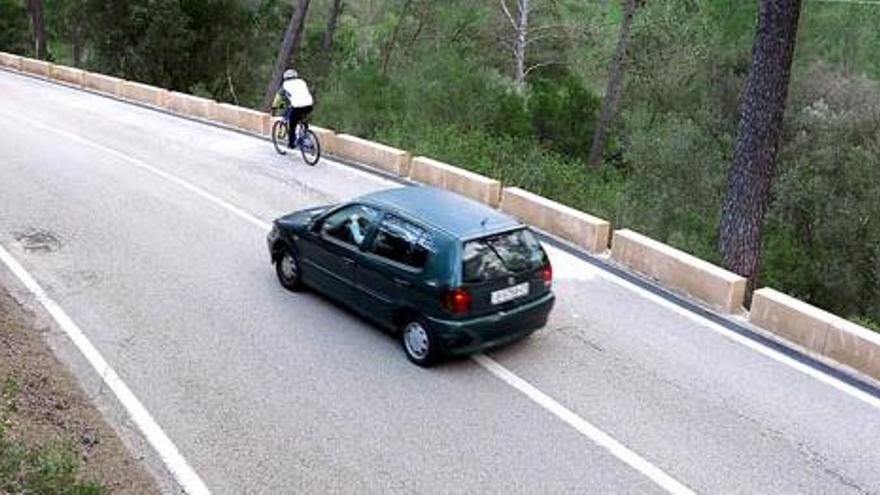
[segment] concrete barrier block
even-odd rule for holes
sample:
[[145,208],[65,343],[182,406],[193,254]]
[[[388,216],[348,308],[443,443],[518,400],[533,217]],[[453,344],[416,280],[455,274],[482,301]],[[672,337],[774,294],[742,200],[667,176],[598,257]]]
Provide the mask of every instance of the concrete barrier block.
[[17,70],[21,70],[21,65],[22,57],[20,56],[7,53],[3,52],[0,52],[0,66]]
[[754,292],[748,320],[757,326],[768,330],[780,336],[805,348],[821,353],[823,352],[829,329],[827,320],[819,309],[789,296],[768,288],[764,288]]
[[198,97],[187,94],[177,92],[173,92],[168,95],[165,107],[172,112],[201,119],[213,119],[215,116],[217,104],[214,100]]
[[501,206],[502,211],[512,215],[528,223],[571,242],[593,253],[601,253],[607,251],[611,229],[609,222],[527,191],[517,188],[504,188]]
[[409,175],[411,156],[408,152],[382,144],[373,142],[346,134],[336,134],[333,143],[333,153],[342,158],[377,168],[404,177]]
[[20,61],[20,69],[25,72],[45,78],[49,78],[51,74],[51,63],[45,61],[22,57]]
[[238,111],[237,127],[244,130],[260,135],[264,134],[263,133],[265,118],[268,114],[247,108],[237,107]]
[[261,125],[261,129],[260,133],[265,136],[271,136],[272,129],[275,119],[271,114],[264,113],[262,119]]
[[167,89],[130,81],[124,81],[122,85],[122,92],[121,96],[126,99],[157,107],[165,107],[170,93]]
[[495,207],[500,204],[501,196],[501,185],[499,181],[447,164],[425,157],[417,157],[412,160],[410,175],[411,179],[437,187],[446,189]]
[[232,127],[238,127],[239,119],[239,107],[226,103],[218,103],[214,117],[214,120]]
[[746,279],[698,258],[630,230],[618,230],[613,233],[611,254],[613,259],[635,271],[656,280],[662,285],[672,290],[686,294],[728,313],[734,313],[740,310],[744,302]]
[[834,360],[847,365],[876,379],[880,380],[880,334],[838,317],[834,317],[829,329],[828,336],[825,345],[824,354]]
[[749,315],[750,322],[783,338],[875,378],[880,380],[880,335],[849,321],[770,288],[762,288],[753,294],[752,305]]
[[106,75],[89,72],[85,72],[84,77],[83,86],[89,89],[116,96],[122,96],[122,86],[124,81],[122,79]]
[[333,130],[312,125],[310,125],[310,129],[315,133],[319,141],[323,153],[334,154],[335,150],[334,146],[336,134]]
[[83,86],[85,73],[83,70],[66,66],[54,65],[51,70],[51,78],[59,81],[78,86]]

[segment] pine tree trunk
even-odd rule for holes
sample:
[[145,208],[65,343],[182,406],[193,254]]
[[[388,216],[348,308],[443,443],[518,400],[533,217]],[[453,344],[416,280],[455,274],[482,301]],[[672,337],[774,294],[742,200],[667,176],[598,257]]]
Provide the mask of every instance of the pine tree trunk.
[[758,273],[763,221],[770,202],[771,189],[780,139],[801,6],[801,0],[761,0],[756,34],[754,39],[751,69],[740,100],[740,117],[732,162],[728,175],[727,194],[723,205],[720,229],[720,249],[728,269],[748,278],[748,295],[754,290]]
[[37,59],[45,60],[47,57],[47,50],[46,46],[47,42],[42,0],[27,0],[27,9],[30,15],[34,39],[36,56]]
[[628,59],[628,49],[632,24],[637,6],[637,0],[623,0],[623,17],[621,24],[618,41],[611,64],[607,88],[599,118],[597,122],[593,140],[586,162],[591,166],[596,167],[601,164],[608,132],[613,121],[616,116],[623,91],[624,76]]
[[276,92],[280,86],[283,73],[288,67],[301,37],[310,0],[298,0],[296,8],[292,15],[284,36],[282,44],[277,57],[273,71],[272,77],[265,91],[263,103],[263,108],[268,111],[270,108]]

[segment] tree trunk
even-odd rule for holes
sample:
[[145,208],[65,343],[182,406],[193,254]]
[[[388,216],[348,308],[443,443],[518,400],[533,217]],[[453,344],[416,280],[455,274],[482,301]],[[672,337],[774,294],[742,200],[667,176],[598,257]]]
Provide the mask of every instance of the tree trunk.
[[597,122],[594,137],[587,161],[590,166],[598,167],[601,163],[608,132],[613,121],[616,116],[622,95],[625,71],[628,60],[628,50],[631,28],[637,6],[637,0],[623,0],[624,11],[619,34],[619,38],[611,64],[607,88],[599,118]]
[[527,36],[529,11],[529,0],[517,0],[518,10],[516,23],[514,47],[515,57],[515,82],[517,90],[521,95],[525,89],[526,75],[525,63],[526,55]]
[[396,44],[400,29],[405,20],[408,11],[412,3],[412,0],[407,0],[402,9],[400,17],[395,25],[391,37],[387,43],[383,59],[382,70],[382,76],[386,75],[393,50]]
[[792,61],[802,0],[760,0],[757,30],[753,45],[752,64],[740,101],[740,117],[732,162],[729,170],[727,194],[722,209],[720,228],[720,248],[726,267],[748,279],[748,298],[754,289],[758,273],[763,220],[770,201],[771,188],[780,140]]
[[42,0],[27,0],[27,9],[30,16],[35,46],[36,58],[43,60],[47,58],[47,39]]
[[325,64],[329,64],[331,57],[332,49],[336,28],[338,23],[338,19],[342,12],[343,6],[342,0],[333,0],[329,14],[325,31],[323,35],[321,49],[325,59]]
[[283,41],[276,60],[271,79],[265,91],[263,103],[263,108],[268,111],[270,108],[276,92],[280,86],[282,78],[283,72],[287,69],[295,50],[299,43],[301,37],[310,0],[298,0],[297,5],[292,15],[289,23],[286,29]]

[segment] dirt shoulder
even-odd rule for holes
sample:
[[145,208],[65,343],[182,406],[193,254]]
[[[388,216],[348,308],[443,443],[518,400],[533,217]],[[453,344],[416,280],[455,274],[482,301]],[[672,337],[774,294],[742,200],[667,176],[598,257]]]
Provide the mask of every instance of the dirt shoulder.
[[158,486],[139,461],[130,453],[83,392],[76,380],[56,358],[35,326],[33,317],[14,301],[4,289],[0,288],[0,493],[95,494],[104,493],[159,494]]

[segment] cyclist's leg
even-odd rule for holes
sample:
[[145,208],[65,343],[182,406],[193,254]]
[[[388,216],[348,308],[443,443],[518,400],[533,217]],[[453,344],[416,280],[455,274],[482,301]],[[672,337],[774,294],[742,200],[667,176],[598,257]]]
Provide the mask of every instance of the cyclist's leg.
[[289,135],[290,146],[295,148],[297,137],[298,125],[301,120],[303,115],[301,108],[292,108],[290,120]]
[[288,127],[288,147],[293,148],[295,143],[295,123],[294,119],[295,115],[295,109],[291,106],[289,106],[285,109],[284,118],[287,123]]

